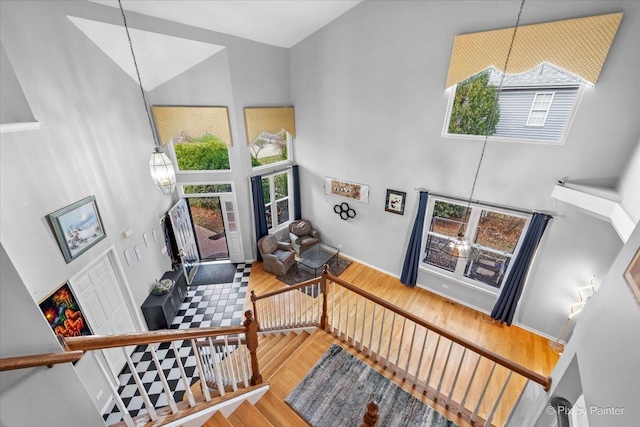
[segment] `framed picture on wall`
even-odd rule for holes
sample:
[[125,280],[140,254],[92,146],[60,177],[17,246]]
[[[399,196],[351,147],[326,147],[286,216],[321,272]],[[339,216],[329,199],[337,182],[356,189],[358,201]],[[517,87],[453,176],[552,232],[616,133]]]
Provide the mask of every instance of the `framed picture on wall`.
[[68,283],[65,282],[42,300],[39,303],[40,308],[55,334],[65,337],[92,335],[91,330],[85,319],[84,315]]
[[640,304],[640,248],[636,253],[626,270],[624,274],[624,278],[635,298],[637,303]]
[[324,186],[325,190],[325,194],[336,196],[364,203],[368,203],[369,195],[369,186],[364,184],[360,184],[352,182],[326,177]]
[[99,212],[95,196],[90,196],[52,213],[47,217],[55,235],[66,262],[69,263],[76,258],[106,237],[106,235]]
[[386,211],[398,214],[403,215],[405,206],[406,192],[397,191],[388,189],[386,197],[385,210]]

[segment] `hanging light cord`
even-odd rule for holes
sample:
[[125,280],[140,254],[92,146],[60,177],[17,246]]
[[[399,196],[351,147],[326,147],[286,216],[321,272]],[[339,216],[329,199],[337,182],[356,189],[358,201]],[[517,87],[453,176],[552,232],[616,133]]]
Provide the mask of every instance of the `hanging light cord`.
[[[519,25],[521,14],[526,0],[522,0],[516,22],[515,27],[514,27],[510,44],[504,66],[503,71],[497,91],[498,96],[499,98],[500,91],[503,84],[512,50]],[[473,182],[465,214],[465,216],[467,215],[472,201],[480,169],[487,145],[489,134],[489,130],[487,129],[480,156]],[[495,111],[495,106],[493,106],[489,114],[488,119],[489,124],[492,122]]]
[[156,149],[159,150],[159,146],[155,134],[152,120],[147,101],[141,80],[141,78],[138,67],[128,27],[125,14],[122,5],[121,0],[118,0],[119,5],[123,20],[134,64],[136,73],[144,104],[152,135]]

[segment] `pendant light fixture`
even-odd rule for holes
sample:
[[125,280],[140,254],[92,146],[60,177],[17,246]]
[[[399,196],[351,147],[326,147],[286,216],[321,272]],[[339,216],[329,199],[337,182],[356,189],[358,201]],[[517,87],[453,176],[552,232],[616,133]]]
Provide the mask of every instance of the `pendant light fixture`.
[[[447,256],[457,258],[474,258],[477,253],[474,246],[466,236],[468,222],[470,210],[470,206],[472,202],[480,170],[483,160],[491,127],[487,126],[481,151],[474,177],[473,182],[463,218],[464,220],[460,226],[456,237],[441,240],[438,246],[440,252],[445,253]],[[516,22],[514,27],[510,44],[505,61],[499,84],[496,90],[498,98],[503,84],[516,35],[525,1],[526,0],[522,0]],[[491,108],[487,117],[487,122],[491,123],[494,119],[496,112],[497,101]]]
[[155,184],[164,195],[171,195],[175,189],[176,185],[176,178],[174,168],[171,161],[161,150],[155,131],[150,111],[141,79],[129,32],[125,15],[122,5],[121,0],[118,0],[119,5],[123,20],[132,56],[137,77],[143,100],[155,147],[149,162],[149,167],[152,178]]

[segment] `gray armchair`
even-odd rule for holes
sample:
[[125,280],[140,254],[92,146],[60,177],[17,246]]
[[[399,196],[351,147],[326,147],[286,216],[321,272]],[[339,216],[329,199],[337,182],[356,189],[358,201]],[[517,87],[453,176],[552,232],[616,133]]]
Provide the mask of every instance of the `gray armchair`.
[[279,242],[275,235],[268,235],[261,238],[258,243],[258,248],[263,260],[263,270],[279,276],[284,276],[287,272],[295,263],[295,252],[292,251],[291,246],[288,242]]
[[313,229],[311,223],[307,220],[297,220],[290,223],[289,228],[289,234],[293,250],[299,255],[309,248],[320,242],[319,232]]

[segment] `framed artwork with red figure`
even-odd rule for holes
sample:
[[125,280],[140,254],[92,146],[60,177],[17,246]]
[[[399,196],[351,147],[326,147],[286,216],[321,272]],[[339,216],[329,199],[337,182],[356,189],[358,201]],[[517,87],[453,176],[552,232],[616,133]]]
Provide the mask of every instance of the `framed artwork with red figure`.
[[70,337],[88,335],[92,335],[92,331],[87,323],[84,315],[72,290],[66,281],[59,287],[42,300],[39,304],[40,308],[55,334],[65,337]]

